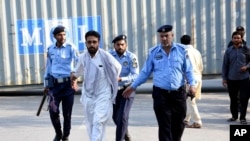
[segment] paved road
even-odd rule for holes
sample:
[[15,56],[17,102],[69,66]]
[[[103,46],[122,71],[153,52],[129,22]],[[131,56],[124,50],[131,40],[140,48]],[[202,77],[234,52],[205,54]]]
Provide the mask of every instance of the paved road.
[[[43,111],[38,118],[35,114],[42,96],[22,96],[10,97],[0,96],[0,141],[50,141],[54,136],[54,132],[51,125],[48,112]],[[200,129],[185,129],[183,137],[183,141],[229,141],[229,124],[225,120],[230,117],[229,110],[229,99],[227,93],[203,93],[202,100],[198,101],[199,108],[204,126]],[[129,128],[133,141],[157,141],[157,130],[158,130],[156,121],[152,107],[152,99],[150,94],[138,94],[133,104],[130,116],[130,124]],[[80,95],[75,95],[75,104],[73,109],[72,122],[72,129],[70,139],[72,141],[86,141],[88,140],[85,127],[83,123],[84,119],[82,107],[79,101]],[[107,141],[114,141],[115,127],[111,120],[107,128],[107,135],[106,137]],[[232,124],[240,124],[236,122]]]

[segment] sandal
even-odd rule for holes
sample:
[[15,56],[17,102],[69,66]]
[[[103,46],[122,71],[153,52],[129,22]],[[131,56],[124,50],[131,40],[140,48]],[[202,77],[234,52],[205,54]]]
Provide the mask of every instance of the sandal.
[[243,124],[247,124],[247,121],[244,119],[243,119],[239,121],[241,122],[239,123]]
[[203,126],[201,124],[197,123],[193,123],[192,125],[188,125],[185,127],[190,128],[201,128]]
[[231,122],[238,120],[236,119],[238,118],[232,118],[234,117],[230,118],[226,121]]

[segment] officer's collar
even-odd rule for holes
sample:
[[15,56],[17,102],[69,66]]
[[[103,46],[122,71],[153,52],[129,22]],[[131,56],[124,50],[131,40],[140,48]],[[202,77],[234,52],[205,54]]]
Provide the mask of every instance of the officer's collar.
[[[173,42],[171,43],[172,45],[170,50],[174,49],[175,47],[176,49],[176,43]],[[164,50],[162,44],[159,44],[160,48],[159,47],[158,52],[161,51],[163,51]]]
[[[66,42],[62,44],[61,47],[64,48],[66,47]],[[59,48],[56,46],[56,42],[54,45],[54,48]]]
[[[123,56],[127,56],[127,50],[125,50],[125,52],[120,56],[122,57]],[[117,52],[116,51],[115,49],[114,51],[116,56],[119,56]]]

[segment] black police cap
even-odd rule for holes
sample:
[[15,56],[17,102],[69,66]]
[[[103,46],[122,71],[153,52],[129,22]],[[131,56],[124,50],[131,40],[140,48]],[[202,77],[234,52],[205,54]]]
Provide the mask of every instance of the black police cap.
[[244,27],[240,26],[239,25],[236,29],[236,31],[244,31]]
[[126,35],[119,35],[113,39],[112,43],[114,43],[120,40],[126,40],[127,39]]
[[55,28],[53,32],[54,36],[55,35],[61,32],[65,32],[66,31],[64,26],[60,25],[56,27]]
[[172,25],[164,25],[160,27],[159,27],[157,31],[158,32],[167,32],[172,31],[172,27],[173,29]]

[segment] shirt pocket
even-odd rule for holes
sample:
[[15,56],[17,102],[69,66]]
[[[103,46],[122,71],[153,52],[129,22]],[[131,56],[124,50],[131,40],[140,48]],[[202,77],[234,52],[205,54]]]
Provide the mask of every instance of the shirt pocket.
[[180,60],[177,58],[176,58],[172,60],[172,67],[177,68],[181,68],[182,64]]
[[155,67],[155,70],[163,70],[164,68],[164,64],[163,59],[159,60],[156,60],[154,64],[155,65],[154,69]]
[[69,50],[63,50],[60,56],[62,59],[66,59],[70,58],[71,55]]

